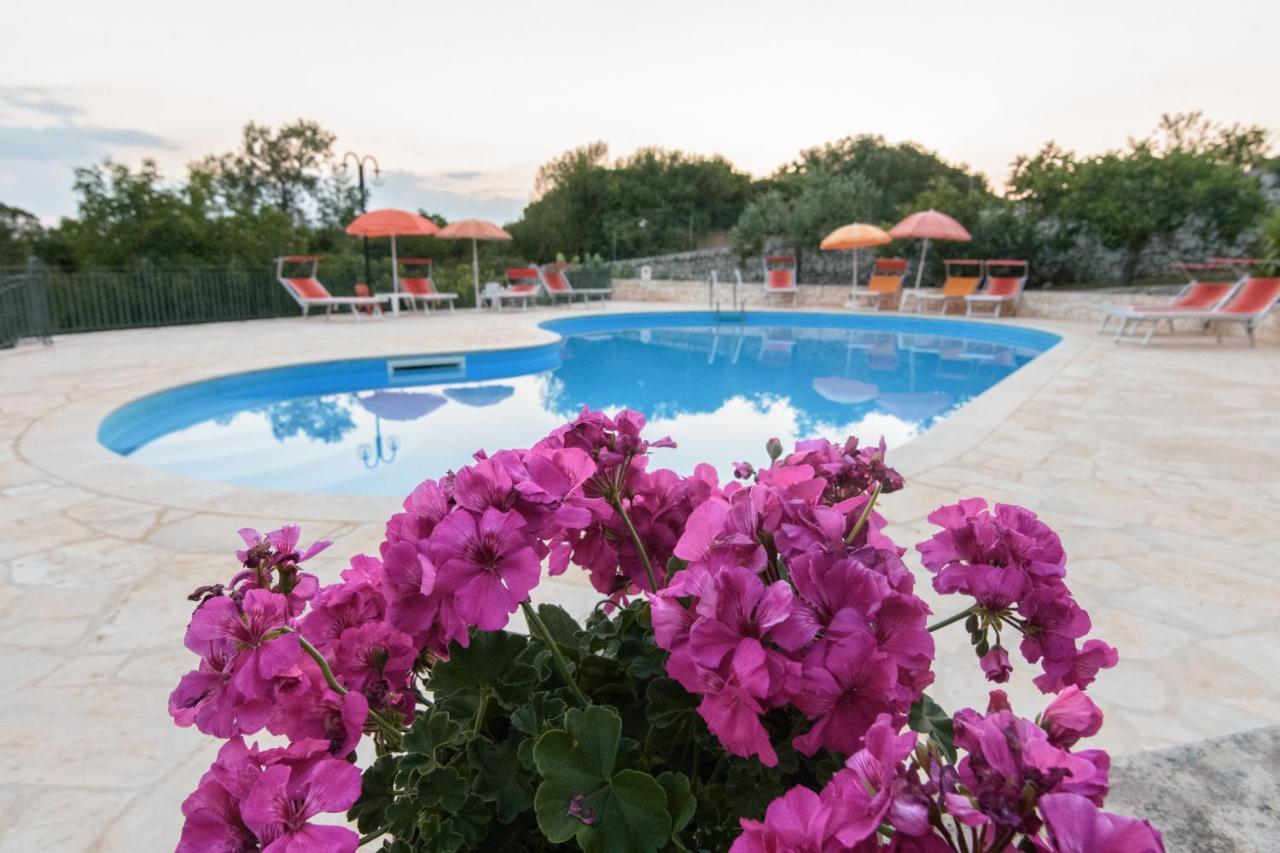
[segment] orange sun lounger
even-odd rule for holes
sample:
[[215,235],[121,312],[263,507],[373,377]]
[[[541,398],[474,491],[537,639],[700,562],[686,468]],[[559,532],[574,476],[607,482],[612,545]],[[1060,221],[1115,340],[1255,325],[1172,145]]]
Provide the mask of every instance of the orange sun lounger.
[[[1141,340],[1142,345],[1146,345],[1162,323],[1166,323],[1171,332],[1175,330],[1174,321],[1185,319],[1198,321],[1204,329],[1215,323],[1233,322],[1242,324],[1251,343],[1255,343],[1254,331],[1280,304],[1280,278],[1249,277],[1242,281],[1224,303],[1210,310],[1165,309],[1133,311],[1123,317],[1121,328],[1115,340],[1136,340],[1143,323],[1151,323],[1150,328]],[[1131,325],[1134,333],[1130,334]]]
[[581,297],[584,303],[594,297],[603,300],[610,298],[612,293],[612,288],[575,288],[569,280],[566,264],[555,263],[546,265],[540,269],[542,286],[555,303],[562,300],[572,303],[575,298]]
[[398,280],[404,294],[408,296],[414,304],[420,303],[428,312],[432,303],[446,303],[451,313],[454,311],[454,304],[458,297],[457,293],[443,293],[436,288],[433,277],[433,261],[429,258],[400,258],[399,263],[408,271],[410,267],[421,269],[421,274],[409,274],[399,277]]
[[[1011,314],[1015,313],[1029,277],[1029,263],[1022,260],[985,260],[986,284],[982,291],[965,296],[966,315],[972,315],[976,307],[990,308],[993,317],[1000,317],[1007,306]],[[992,274],[993,267],[1011,270],[1016,274],[996,275]]]
[[764,290],[767,301],[771,304],[774,297],[778,296],[791,295],[793,305],[797,302],[799,293],[796,276],[797,266],[795,257],[778,255],[764,257]]
[[848,308],[868,307],[878,310],[895,307],[900,297],[907,270],[907,260],[899,258],[879,258],[875,262],[871,276],[865,289],[852,292]]
[[1234,271],[1234,264],[1227,259],[1216,258],[1204,263],[1179,262],[1175,266],[1188,274],[1190,281],[1174,297],[1168,304],[1158,306],[1112,305],[1105,308],[1098,332],[1103,333],[1113,319],[1119,319],[1123,328],[1125,318],[1151,311],[1210,311],[1223,304],[1239,285],[1243,278],[1235,280],[1216,280],[1205,277],[1208,273],[1228,271]]
[[490,282],[481,295],[481,302],[500,311],[507,302],[520,302],[522,309],[527,309],[540,292],[542,281],[538,270],[532,266],[523,268],[507,268],[505,273],[507,282],[506,288]]
[[[317,278],[318,256],[291,255],[277,258],[276,276],[279,282],[299,305],[305,318],[313,307],[325,309],[327,318],[337,309],[347,306],[358,321],[366,313],[382,318],[382,307],[392,299],[389,294],[346,297],[334,297]],[[310,264],[309,274],[293,278],[285,275],[285,264],[295,265]]]
[[[984,262],[980,260],[964,259],[946,259],[944,263],[946,274],[942,288],[910,289],[903,292],[902,309],[905,313],[910,303],[914,308],[916,313],[923,313],[925,306],[936,305],[938,313],[945,313],[953,305],[960,307],[964,305],[964,299],[978,290],[983,278]],[[977,274],[971,274],[975,269]]]

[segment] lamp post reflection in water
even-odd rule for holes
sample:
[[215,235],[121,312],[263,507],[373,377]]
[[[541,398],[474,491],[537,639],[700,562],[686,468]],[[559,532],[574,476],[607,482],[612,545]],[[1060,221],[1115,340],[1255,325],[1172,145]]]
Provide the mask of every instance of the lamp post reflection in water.
[[359,445],[357,449],[358,454],[366,469],[372,470],[383,464],[391,464],[396,457],[399,447],[399,439],[395,436],[386,436],[385,443],[381,431],[381,418],[375,415],[375,439],[372,445],[367,443]]
[[375,436],[373,445],[366,443],[358,446],[357,451],[365,467],[370,470],[393,462],[399,448],[399,439],[395,436],[387,436],[384,441],[381,431],[381,420],[412,421],[424,417],[447,403],[446,398],[431,393],[378,390],[366,396],[356,398],[359,405],[375,416]]

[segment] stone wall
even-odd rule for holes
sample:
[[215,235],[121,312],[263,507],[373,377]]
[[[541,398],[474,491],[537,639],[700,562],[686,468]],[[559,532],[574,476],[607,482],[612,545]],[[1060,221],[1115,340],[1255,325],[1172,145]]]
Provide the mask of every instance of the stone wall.
[[[1060,320],[1069,320],[1098,323],[1106,306],[1117,304],[1150,305],[1157,306],[1166,302],[1179,286],[1142,288],[1121,288],[1072,291],[1054,290],[1027,290],[1018,309],[1018,316]],[[705,281],[648,280],[615,278],[613,282],[614,298],[620,301],[682,303],[699,308],[709,308],[711,298],[710,289]],[[797,307],[820,309],[844,308],[851,290],[845,286],[800,284]],[[752,283],[742,288],[739,293],[748,308],[766,308],[770,303],[759,283]],[[1274,313],[1257,331],[1258,340],[1280,345],[1280,311]],[[721,281],[714,297],[727,309],[732,305],[733,287]],[[1243,334],[1235,324],[1222,324],[1224,335],[1231,336]],[[792,304],[791,297],[774,297],[773,303],[779,306]]]
[[[721,281],[732,281],[737,269],[747,282],[763,282],[763,255],[739,256],[730,246],[655,256],[620,260],[614,264],[616,275],[626,278],[641,278],[643,268],[648,267],[652,278],[682,281],[706,281],[714,269]],[[1125,257],[1123,252],[1106,249],[1091,239],[1079,236],[1066,248],[1046,249],[1042,261],[1033,258],[1033,282],[1046,279],[1059,286],[1073,282],[1117,282],[1121,280]],[[1169,239],[1152,244],[1139,258],[1136,274],[1140,280],[1168,276],[1176,260],[1199,259],[1212,255],[1229,256],[1247,255],[1255,234],[1245,234],[1233,247],[1205,241],[1194,222]],[[826,285],[846,284],[852,281],[852,253],[846,252],[801,251],[800,258],[800,277],[807,282]],[[963,244],[940,244],[931,248],[925,275],[926,284],[938,284],[930,276],[939,274],[938,260],[947,257],[968,257],[968,251]],[[859,261],[860,278],[864,283],[877,252],[873,249],[862,251]],[[903,254],[911,264],[909,275],[914,277],[920,247],[914,244]],[[1051,223],[1040,226],[1043,247],[1056,245]],[[770,254],[792,254],[792,250],[779,248]]]

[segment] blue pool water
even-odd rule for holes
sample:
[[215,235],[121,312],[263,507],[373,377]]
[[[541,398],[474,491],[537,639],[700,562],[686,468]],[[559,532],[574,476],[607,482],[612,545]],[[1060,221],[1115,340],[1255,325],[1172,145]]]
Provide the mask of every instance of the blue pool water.
[[631,407],[649,416],[652,436],[672,435],[680,447],[662,452],[656,463],[686,473],[699,461],[711,461],[725,475],[733,460],[761,461],[765,440],[856,435],[871,442],[883,435],[892,448],[907,442],[1056,343],[1058,336],[1019,327],[918,318],[765,312],[748,314],[743,322],[721,322],[707,312],[585,316],[543,324],[563,337],[556,344],[449,356],[375,358],[311,364],[236,375],[176,388],[138,400],[112,413],[99,428],[103,445],[142,463],[186,475],[244,485],[341,494],[405,495],[420,481],[469,462],[474,450],[526,446],[587,406],[608,410]]

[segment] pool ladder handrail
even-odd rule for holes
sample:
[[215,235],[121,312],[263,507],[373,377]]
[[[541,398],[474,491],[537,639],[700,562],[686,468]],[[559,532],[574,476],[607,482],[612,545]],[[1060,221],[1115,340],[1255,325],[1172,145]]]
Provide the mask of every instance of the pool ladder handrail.
[[731,308],[729,312],[723,311],[718,295],[718,275],[715,269],[711,271],[709,279],[709,307],[714,311],[717,322],[724,322],[741,321],[745,319],[745,296],[739,296],[744,283],[740,269],[734,269],[735,278],[733,286]]

